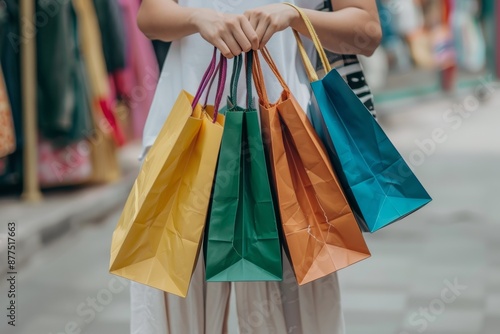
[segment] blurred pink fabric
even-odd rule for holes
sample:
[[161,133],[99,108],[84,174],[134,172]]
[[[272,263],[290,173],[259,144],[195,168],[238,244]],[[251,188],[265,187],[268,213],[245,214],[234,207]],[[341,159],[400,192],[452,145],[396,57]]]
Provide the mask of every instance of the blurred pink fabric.
[[126,57],[127,65],[125,69],[117,72],[112,75],[112,79],[117,95],[125,97],[130,106],[133,129],[133,137],[137,139],[141,137],[148,114],[155,92],[159,76],[159,68],[151,41],[145,37],[136,24],[136,16],[138,12],[140,4],[140,0],[118,0],[122,10],[124,23],[126,30],[126,39],[127,43],[126,50]]

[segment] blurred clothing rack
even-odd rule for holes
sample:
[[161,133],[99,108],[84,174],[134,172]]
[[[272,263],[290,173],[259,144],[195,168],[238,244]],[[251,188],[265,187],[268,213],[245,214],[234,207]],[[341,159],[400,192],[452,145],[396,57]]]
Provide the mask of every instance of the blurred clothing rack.
[[18,194],[25,202],[37,202],[43,199],[42,190],[108,184],[119,180],[122,175],[117,153],[120,147],[142,137],[142,133],[159,77],[158,63],[151,41],[143,35],[135,23],[141,0],[74,0],[66,1],[24,0],[0,0],[0,80],[0,96],[1,116],[8,120],[0,123],[5,129],[5,145],[0,148],[0,195]]

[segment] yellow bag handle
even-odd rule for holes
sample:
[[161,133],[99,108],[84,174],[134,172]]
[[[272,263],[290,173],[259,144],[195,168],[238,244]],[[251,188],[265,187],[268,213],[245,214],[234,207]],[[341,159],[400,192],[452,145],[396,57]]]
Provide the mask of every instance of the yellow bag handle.
[[[329,73],[331,70],[331,66],[328,60],[327,56],[316,32],[311,22],[306,14],[300,8],[293,4],[289,3],[283,3],[294,8],[298,12],[307,28],[310,35],[317,51],[320,57],[325,73]],[[311,82],[318,81],[319,78],[313,66],[311,61],[308,56],[298,31],[293,30],[297,43],[299,51],[305,67],[308,77]]]

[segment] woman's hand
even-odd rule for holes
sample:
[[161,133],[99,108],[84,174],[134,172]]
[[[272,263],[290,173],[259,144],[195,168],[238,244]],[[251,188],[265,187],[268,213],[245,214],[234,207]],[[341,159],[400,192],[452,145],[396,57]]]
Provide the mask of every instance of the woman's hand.
[[240,15],[221,13],[208,9],[195,9],[192,14],[190,20],[197,28],[197,30],[204,39],[219,49],[224,56],[228,58],[232,58],[239,55],[243,52],[247,52],[253,49],[257,50],[259,46],[259,39],[255,30],[246,16]]
[[263,48],[275,33],[284,30],[292,25],[292,22],[300,18],[298,12],[290,6],[283,4],[271,4],[246,11],[244,15],[249,21],[258,36],[258,49]]
[[[157,39],[165,41],[174,41],[199,32],[203,38],[220,49],[226,57],[232,57],[238,55],[244,51],[255,50],[263,47],[275,33],[291,26],[307,37],[308,31],[293,8],[283,4],[276,4],[265,6],[250,10],[243,15],[222,14],[209,9],[185,7],[179,6],[175,0],[142,0],[137,19],[138,25],[145,35],[152,39]],[[332,51],[343,54],[358,54],[371,55],[379,45],[382,34],[375,0],[331,0],[336,12],[329,13],[312,10],[304,10],[313,24],[324,47]]]

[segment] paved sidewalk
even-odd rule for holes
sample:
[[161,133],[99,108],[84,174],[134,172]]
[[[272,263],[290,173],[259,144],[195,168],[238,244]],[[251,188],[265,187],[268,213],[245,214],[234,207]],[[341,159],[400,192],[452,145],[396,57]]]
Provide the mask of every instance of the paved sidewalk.
[[136,144],[132,144],[125,147],[120,151],[119,158],[123,173],[122,178],[116,182],[111,184],[84,186],[58,191],[52,191],[46,194],[42,202],[38,203],[26,203],[17,198],[0,198],[0,216],[2,220],[0,227],[0,277],[7,271],[3,260],[7,258],[5,253],[7,248],[4,244],[6,240],[6,228],[7,222],[12,221],[16,222],[17,228],[16,234],[17,264],[21,265],[42,248],[53,241],[72,231],[79,229],[83,224],[96,221],[110,213],[117,207],[123,205],[137,174],[139,164],[137,160],[140,147]]
[[[432,203],[404,220],[374,234],[365,236],[372,252],[372,258],[345,270],[340,273],[348,334],[496,334],[500,333],[500,215],[498,209],[500,198],[500,94],[479,105],[475,105],[474,94],[465,92],[451,100],[441,99],[429,101],[421,100],[399,106],[381,117],[383,126],[433,197]],[[449,112],[453,104],[462,105],[462,114]]]
[[[45,247],[31,257],[30,261],[20,268],[18,274],[18,293],[17,300],[18,309],[15,329],[9,326],[4,318],[6,313],[1,310],[0,333],[7,334],[129,334],[130,304],[129,281],[117,277],[108,273],[111,236],[119,216],[121,209],[116,209],[107,217],[81,226],[76,233],[70,233]],[[4,309],[5,284],[0,281],[0,308]]]

